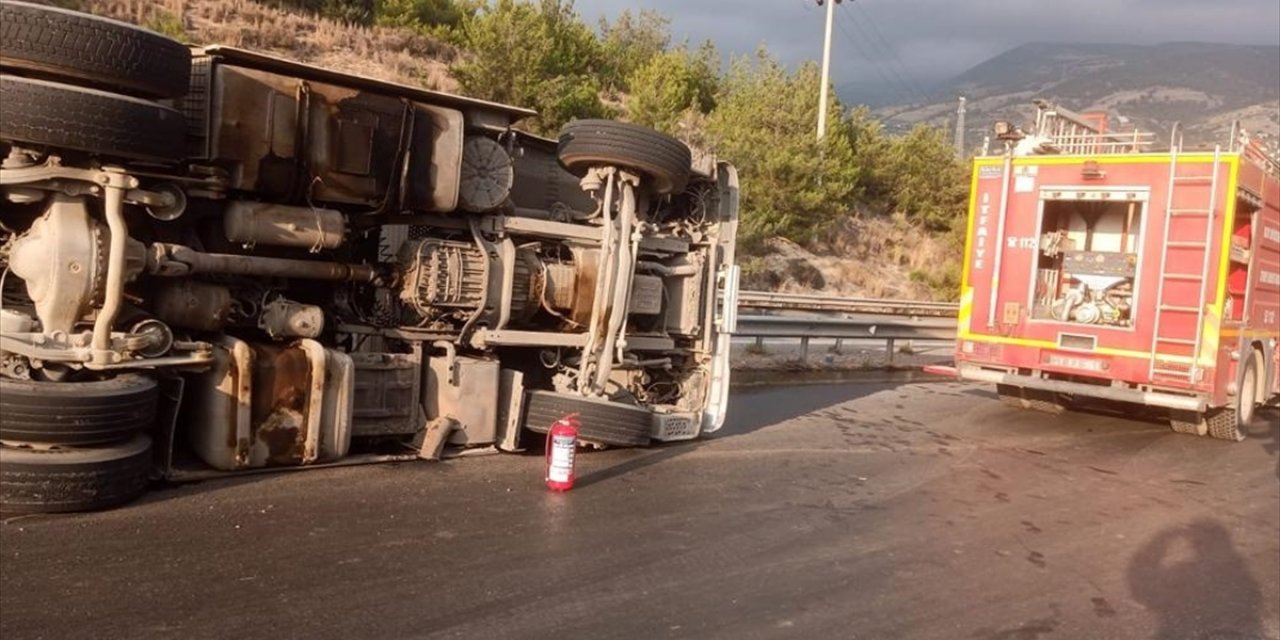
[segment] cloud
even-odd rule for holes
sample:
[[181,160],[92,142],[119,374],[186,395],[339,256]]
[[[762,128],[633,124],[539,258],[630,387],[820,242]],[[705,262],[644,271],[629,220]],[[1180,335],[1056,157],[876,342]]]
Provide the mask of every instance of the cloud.
[[[1074,0],[1066,4],[1033,0],[847,0],[835,8],[839,15],[833,35],[833,80],[839,83],[858,81],[887,81],[921,85],[954,76],[996,54],[1028,42],[1157,44],[1161,42],[1190,41],[1280,45],[1280,4],[1273,0]],[[820,58],[824,15],[814,0],[579,0],[577,10],[593,23],[602,16],[613,17],[625,10],[653,9],[670,18],[675,40],[713,40],[727,54],[749,54],[763,42],[782,61],[790,64]]]

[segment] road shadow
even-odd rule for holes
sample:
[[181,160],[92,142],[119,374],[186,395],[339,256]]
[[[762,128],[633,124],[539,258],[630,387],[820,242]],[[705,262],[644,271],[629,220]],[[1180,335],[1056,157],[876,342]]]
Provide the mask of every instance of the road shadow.
[[1077,413],[1117,418],[1133,421],[1168,426],[1169,414],[1168,410],[1160,408],[1124,402],[1119,402],[1096,398],[1083,398],[1077,397],[1070,402],[1069,406],[1072,411]]
[[1256,413],[1253,427],[1249,432],[1249,438],[1261,440],[1263,449],[1275,458],[1277,480],[1280,481],[1280,407],[1262,407]]
[[691,442],[679,442],[664,445],[640,452],[634,457],[622,462],[578,476],[575,480],[575,488],[580,489],[621,476],[629,474],[650,466],[669,461],[698,449],[698,445]]
[[724,427],[710,437],[723,438],[749,434],[757,430],[823,409],[896,387],[897,383],[838,383],[834,384],[813,384],[790,386],[749,387],[733,391]]
[[1260,617],[1262,604],[1260,587],[1246,567],[1245,561],[1235,550],[1229,531],[1216,520],[1202,518],[1185,525],[1167,528],[1154,536],[1131,558],[1127,574],[1130,591],[1135,600],[1158,616],[1158,630],[1154,640],[1259,640],[1264,639]]

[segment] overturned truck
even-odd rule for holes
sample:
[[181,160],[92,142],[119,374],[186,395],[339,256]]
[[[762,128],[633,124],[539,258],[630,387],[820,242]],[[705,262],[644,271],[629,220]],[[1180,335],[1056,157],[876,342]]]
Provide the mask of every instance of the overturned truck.
[[564,413],[580,413],[584,443],[616,447],[693,438],[721,427],[724,418],[737,278],[733,264],[738,195],[735,170],[665,135],[623,122],[573,121],[552,141],[513,128],[528,110],[339,73],[230,47],[190,48],[130,25],[60,9],[0,1],[0,159],[0,500],[5,511],[72,511],[114,506],[138,496],[157,477],[433,455],[443,446],[518,451]]

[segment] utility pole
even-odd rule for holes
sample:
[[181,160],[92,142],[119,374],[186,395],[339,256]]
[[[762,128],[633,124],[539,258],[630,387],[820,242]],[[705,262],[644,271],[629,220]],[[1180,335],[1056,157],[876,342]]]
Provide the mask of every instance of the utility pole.
[[817,138],[820,142],[825,136],[828,101],[828,91],[830,68],[830,58],[832,39],[832,30],[835,4],[840,4],[843,0],[817,0],[819,6],[826,5],[825,33],[821,74],[820,101],[817,128]]
[[965,153],[965,128],[966,98],[960,95],[957,116],[954,142],[955,146],[955,152],[958,158],[963,160]]

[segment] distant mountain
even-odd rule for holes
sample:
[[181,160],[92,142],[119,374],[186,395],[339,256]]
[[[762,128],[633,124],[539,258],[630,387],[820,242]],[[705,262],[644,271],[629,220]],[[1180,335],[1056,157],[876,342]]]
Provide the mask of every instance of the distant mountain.
[[905,129],[921,121],[954,128],[957,95],[967,96],[966,145],[975,149],[997,118],[1027,124],[1033,112],[1032,98],[1045,98],[1073,111],[1107,111],[1115,128],[1134,127],[1158,133],[1159,146],[1167,146],[1167,134],[1174,122],[1182,122],[1188,145],[1204,145],[1224,141],[1234,119],[1249,131],[1280,139],[1280,46],[1235,45],[1185,42],[1154,45],[1080,44],[1037,43],[1022,45],[986,61],[956,77],[926,103],[879,106],[876,111],[890,129]]

